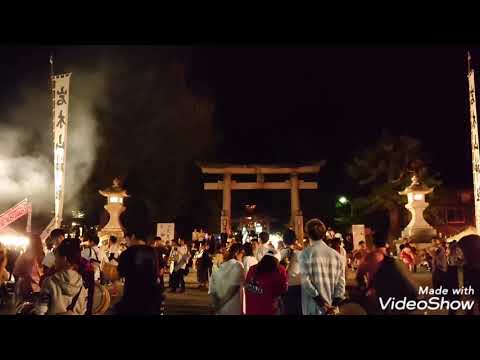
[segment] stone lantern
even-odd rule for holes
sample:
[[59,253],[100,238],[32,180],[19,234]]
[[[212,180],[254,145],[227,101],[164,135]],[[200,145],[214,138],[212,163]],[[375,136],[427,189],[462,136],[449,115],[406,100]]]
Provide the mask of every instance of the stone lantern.
[[107,203],[104,207],[109,214],[109,222],[98,232],[98,236],[103,240],[108,239],[111,235],[115,236],[121,241],[124,237],[123,227],[120,220],[120,216],[126,209],[123,205],[123,199],[129,196],[126,191],[121,187],[121,182],[117,177],[113,181],[113,185],[104,190],[99,190],[99,193],[107,198]]
[[429,205],[425,200],[425,195],[432,193],[434,189],[427,186],[421,183],[417,175],[413,175],[411,185],[409,186],[399,193],[401,195],[406,195],[408,201],[405,207],[409,210],[412,216],[410,223],[405,228],[402,232],[402,238],[410,238],[413,242],[420,243],[429,243],[433,237],[437,235],[436,230],[425,220],[423,215],[424,211]]

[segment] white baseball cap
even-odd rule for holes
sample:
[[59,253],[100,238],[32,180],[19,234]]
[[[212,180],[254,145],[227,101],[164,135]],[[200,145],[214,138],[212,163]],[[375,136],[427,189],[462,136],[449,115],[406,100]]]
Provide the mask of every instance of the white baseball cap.
[[264,254],[264,256],[271,256],[276,258],[280,261],[281,260],[281,256],[279,252],[277,250],[273,249],[268,249]]

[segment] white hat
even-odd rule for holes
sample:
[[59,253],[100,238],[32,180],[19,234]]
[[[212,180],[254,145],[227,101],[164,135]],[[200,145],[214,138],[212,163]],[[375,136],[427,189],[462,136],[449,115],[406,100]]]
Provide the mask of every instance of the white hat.
[[281,256],[279,252],[277,250],[268,248],[264,255],[265,256],[271,256],[276,258],[280,261],[281,260]]

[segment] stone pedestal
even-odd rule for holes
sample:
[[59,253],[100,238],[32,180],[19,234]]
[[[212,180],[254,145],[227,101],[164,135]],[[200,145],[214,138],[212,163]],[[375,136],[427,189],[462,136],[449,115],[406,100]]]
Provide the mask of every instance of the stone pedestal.
[[121,226],[120,215],[127,209],[120,203],[110,203],[104,206],[108,213],[110,217],[108,223],[103,227],[101,231],[98,232],[98,235],[101,240],[108,239],[111,235],[116,236],[121,241],[124,237],[124,233],[122,225]]
[[99,193],[107,198],[107,203],[104,207],[109,214],[109,221],[98,233],[99,238],[103,241],[107,240],[111,236],[115,236],[120,241],[124,239],[124,235],[123,227],[120,220],[120,216],[126,209],[123,205],[123,199],[129,196],[125,190],[121,186],[121,182],[119,178],[114,178],[112,186],[104,190],[99,190]]
[[423,215],[424,211],[429,205],[425,200],[425,195],[432,193],[434,188],[429,188],[419,182],[418,178],[415,175],[412,179],[412,184],[399,194],[407,196],[408,202],[405,207],[410,211],[412,217],[409,223],[402,232],[402,238],[409,238],[416,243],[430,243],[431,239],[437,235],[436,230],[425,220]]

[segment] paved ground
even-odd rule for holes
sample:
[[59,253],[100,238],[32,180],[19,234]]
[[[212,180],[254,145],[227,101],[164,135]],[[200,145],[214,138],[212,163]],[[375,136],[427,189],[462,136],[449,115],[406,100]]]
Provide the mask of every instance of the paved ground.
[[[168,289],[165,293],[167,311],[167,315],[211,315],[210,300],[206,289],[199,289],[196,280],[196,273],[191,271],[185,279],[186,285],[186,291],[183,293],[170,293]],[[117,295],[118,296],[112,296],[112,307],[121,297],[121,288]],[[164,280],[166,285],[168,285],[168,276],[166,276]],[[111,309],[105,314],[107,315],[111,314]]]

